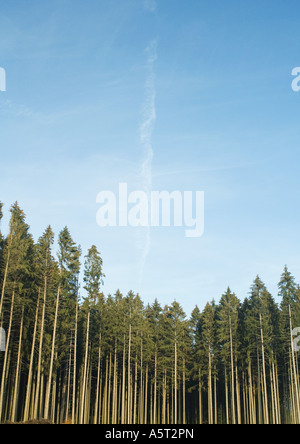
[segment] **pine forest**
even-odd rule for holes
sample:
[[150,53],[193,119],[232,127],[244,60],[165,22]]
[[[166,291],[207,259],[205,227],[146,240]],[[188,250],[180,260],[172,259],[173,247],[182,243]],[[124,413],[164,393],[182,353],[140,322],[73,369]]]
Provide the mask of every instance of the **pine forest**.
[[[286,266],[278,280],[278,295],[271,295],[262,280],[257,276],[243,301],[229,288],[200,310],[196,305],[189,319],[177,300],[168,306],[161,306],[158,300],[146,306],[138,293],[130,292],[124,296],[118,289],[113,295],[104,295],[102,291],[105,273],[99,247],[93,246],[85,253],[74,241],[67,227],[55,236],[50,225],[38,240],[34,241],[22,210],[16,202],[10,209],[8,234],[0,234],[0,329],[4,346],[0,352],[0,423],[20,422],[36,419],[48,420],[56,424],[66,423],[79,424],[300,424],[300,386],[299,371],[300,355],[295,338],[295,331],[300,325],[300,287]],[[3,215],[3,204],[0,204],[0,219]],[[58,245],[54,254],[54,240]]]

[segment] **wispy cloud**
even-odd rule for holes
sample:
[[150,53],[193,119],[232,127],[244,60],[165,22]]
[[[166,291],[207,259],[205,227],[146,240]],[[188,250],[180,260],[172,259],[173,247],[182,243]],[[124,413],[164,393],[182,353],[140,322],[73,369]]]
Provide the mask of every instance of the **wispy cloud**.
[[[155,75],[155,63],[157,59],[157,39],[154,39],[149,45],[146,50],[147,56],[147,60],[146,69],[147,73],[145,87],[145,96],[142,113],[143,115],[143,120],[140,129],[140,139],[143,152],[143,158],[141,168],[141,184],[142,188],[147,194],[149,199],[152,188],[152,165],[154,153],[152,143],[152,136],[156,119],[156,98]],[[142,235],[143,239],[140,239],[140,247],[142,250],[142,254],[140,268],[140,279],[142,282],[146,260],[151,248],[151,228],[147,227],[144,235]]]
[[151,12],[155,12],[157,7],[156,1],[154,0],[144,0],[144,8],[149,11]]
[[0,115],[2,115],[8,117],[12,117],[16,118],[20,117],[25,118],[41,117],[41,114],[37,113],[36,113],[29,108],[24,105],[16,103],[10,100],[5,100],[0,103]]

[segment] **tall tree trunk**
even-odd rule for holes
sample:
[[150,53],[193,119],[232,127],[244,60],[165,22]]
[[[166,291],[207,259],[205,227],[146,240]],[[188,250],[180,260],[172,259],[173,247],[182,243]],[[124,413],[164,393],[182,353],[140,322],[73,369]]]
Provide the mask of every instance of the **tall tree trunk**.
[[16,371],[15,379],[14,392],[13,400],[12,415],[11,419],[14,423],[17,419],[17,405],[19,389],[20,377],[21,359],[22,337],[23,333],[24,313],[24,307],[22,307],[22,312],[20,329],[19,338],[18,353]]
[[42,313],[41,326],[39,342],[38,362],[37,369],[37,375],[36,390],[34,412],[34,418],[36,418],[37,419],[41,410],[39,407],[42,397],[41,395],[40,397],[40,391],[41,369],[42,357],[43,343],[44,333],[45,315],[46,309],[47,287],[47,278],[45,275],[44,281],[44,285],[43,306]]
[[177,425],[178,421],[178,389],[177,382],[178,384],[177,368],[178,364],[177,347],[177,338],[175,341],[175,351],[174,356],[175,360],[174,367],[174,424]]
[[54,360],[55,351],[56,335],[57,331],[58,311],[60,299],[60,293],[61,289],[59,284],[57,293],[56,304],[55,317],[54,321],[53,336],[52,340],[51,357],[50,362],[49,373],[46,390],[45,404],[44,417],[45,419],[49,419],[50,399],[53,372]]
[[263,389],[264,409],[264,419],[265,417],[264,423],[268,425],[269,423],[268,401],[268,397],[267,386],[266,377],[265,358],[265,354],[264,339],[262,323],[262,317],[260,313],[260,324],[261,338],[262,356],[263,376]]
[[291,345],[292,367],[293,378],[292,379],[292,384],[294,384],[295,388],[295,394],[296,394],[295,398],[296,410],[295,408],[296,414],[296,423],[300,425],[300,402],[299,385],[299,381],[297,375],[295,356],[294,344],[293,331],[292,318],[291,307],[289,304],[289,319],[290,325]]
[[80,420],[80,424],[83,424],[84,420],[84,411],[86,395],[87,372],[88,352],[89,340],[89,336],[90,316],[90,309],[88,306],[88,313],[87,322],[86,333],[85,354],[83,372],[83,383],[82,387],[83,389],[81,401]]
[[128,364],[127,375],[128,381],[127,386],[128,396],[128,405],[127,422],[128,424],[132,424],[132,417],[131,419],[132,413],[132,399],[131,380],[131,342],[132,326],[130,321],[129,331],[128,348]]
[[6,342],[6,346],[4,354],[4,359],[3,361],[2,374],[0,392],[0,423],[3,418],[4,408],[4,397],[6,388],[7,378],[7,368],[9,352],[9,348],[11,336],[12,324],[14,306],[15,290],[13,290],[11,302],[10,314],[8,332],[7,331]]
[[202,425],[203,423],[203,415],[202,398],[202,385],[201,376],[201,372],[199,369],[199,376],[198,374],[199,380],[199,401],[198,399],[199,405],[199,424]]
[[154,378],[154,397],[153,416],[153,423],[156,424],[157,424],[157,364],[158,358],[157,354],[157,350],[155,350],[155,357],[154,362],[155,360]]
[[74,353],[73,372],[73,382],[72,403],[72,424],[74,425],[76,422],[75,418],[76,412],[76,391],[77,383],[76,379],[77,369],[77,341],[78,321],[78,304],[76,301],[75,325],[74,334],[74,350],[73,355]]
[[213,423],[213,404],[212,385],[212,359],[210,349],[209,352],[209,360],[208,379],[208,421],[211,426]]
[[33,336],[32,343],[30,359],[29,370],[28,376],[26,393],[25,404],[23,419],[26,422],[29,418],[29,406],[32,393],[32,375],[33,371],[34,355],[36,343],[37,330],[38,320],[39,307],[40,295],[40,291],[39,289],[37,303],[35,320]]
[[98,424],[99,422],[99,418],[98,414],[99,410],[99,398],[100,386],[100,382],[101,362],[101,334],[100,337],[98,353],[98,360],[97,377],[96,396],[95,404],[94,423],[94,424]]
[[125,361],[126,357],[126,350],[125,345],[126,347],[125,340],[125,334],[124,336],[123,357],[123,368],[122,387],[122,400],[121,404],[122,408],[121,419],[121,424],[125,424],[125,395],[126,385],[125,381],[126,375],[126,365]]
[[230,325],[230,338],[231,358],[231,396],[232,416],[232,424],[236,424],[236,419],[235,400],[235,387],[234,383],[235,379],[234,372],[234,363],[233,344],[232,330],[231,323],[231,318],[229,319]]
[[184,425],[187,423],[186,416],[187,418],[186,411],[186,366],[185,359],[183,359],[183,405],[182,409],[183,413],[183,423]]
[[228,384],[227,367],[225,363],[225,401],[226,419],[226,424],[228,425],[230,424],[229,415],[229,403],[228,388]]

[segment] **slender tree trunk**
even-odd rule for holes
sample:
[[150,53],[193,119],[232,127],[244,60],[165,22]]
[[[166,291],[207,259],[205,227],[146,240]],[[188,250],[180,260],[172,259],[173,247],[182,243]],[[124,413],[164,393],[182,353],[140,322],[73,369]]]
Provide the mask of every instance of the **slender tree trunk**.
[[157,361],[158,359],[157,354],[157,350],[155,350],[155,360],[154,379],[154,398],[153,417],[153,423],[156,424],[157,424]]
[[187,423],[186,416],[187,418],[186,411],[186,371],[185,358],[183,361],[183,410],[183,423],[184,425]]
[[22,309],[22,313],[20,329],[19,337],[18,354],[16,372],[15,378],[14,393],[13,400],[12,415],[11,419],[14,423],[17,419],[17,405],[19,389],[20,376],[21,360],[21,356],[22,338],[23,332],[24,312],[24,306]]
[[178,382],[177,377],[178,379],[177,372],[178,361],[177,350],[177,340],[175,340],[175,355],[174,374],[174,424],[177,425],[178,421],[178,388],[177,384]]
[[300,403],[299,386],[299,382],[297,376],[295,357],[293,334],[292,335],[293,330],[292,321],[291,307],[289,304],[289,319],[290,325],[291,345],[292,366],[292,371],[293,375],[292,382],[295,386],[295,391],[296,395],[295,399],[296,407],[295,412],[296,410],[296,419],[295,423],[300,424]]
[[137,358],[136,356],[135,363],[135,376],[134,381],[135,379],[134,386],[134,398],[133,415],[133,424],[136,424],[137,412],[137,395],[138,377],[138,363]]
[[229,415],[229,405],[228,388],[228,383],[227,368],[225,363],[225,396],[226,414],[226,424],[228,425],[230,424]]
[[109,358],[109,367],[108,386],[108,392],[107,411],[107,423],[110,424],[111,422],[111,388],[112,370],[112,355],[110,351]]
[[89,337],[90,316],[90,309],[88,306],[88,313],[87,322],[86,333],[85,354],[83,372],[83,386],[82,384],[83,389],[81,402],[80,419],[80,424],[83,424],[84,420],[84,410],[86,395],[87,372],[88,355]]
[[167,373],[166,369],[164,369],[163,382],[163,395],[162,412],[162,424],[166,424],[166,410],[167,392]]
[[49,418],[50,400],[51,389],[52,383],[52,379],[54,362],[55,348],[56,336],[57,328],[58,314],[58,310],[60,299],[60,290],[61,292],[60,285],[59,285],[57,293],[55,315],[53,333],[52,344],[51,355],[49,373],[46,391],[45,403],[44,418],[47,419]]
[[126,365],[125,361],[126,357],[125,340],[126,339],[124,334],[123,358],[123,369],[122,388],[122,400],[121,404],[122,408],[121,419],[121,424],[125,424],[125,393],[126,385],[125,381],[126,375]]
[[149,368],[147,363],[146,369],[145,386],[145,397],[144,401],[145,405],[144,410],[144,424],[147,424],[148,422],[148,378]]
[[129,330],[128,349],[128,366],[127,373],[128,381],[127,385],[128,397],[128,405],[127,422],[128,424],[132,424],[132,420],[131,415],[132,417],[132,399],[131,380],[131,342],[132,326],[130,322]]
[[235,368],[236,380],[236,392],[237,406],[237,410],[238,424],[241,425],[242,423],[242,417],[241,406],[240,391],[240,387],[238,371],[238,363],[236,358]]
[[113,394],[112,413],[112,424],[116,424],[117,422],[117,341],[115,340],[114,360],[114,365],[113,384]]
[[140,402],[139,422],[141,425],[144,424],[144,388],[143,369],[143,333],[141,333],[141,360],[140,379],[140,395],[139,404]]
[[208,377],[208,421],[211,426],[213,423],[213,405],[212,386],[212,359],[210,349],[209,352],[209,367],[208,372],[209,370]]
[[37,331],[38,319],[39,308],[40,294],[40,290],[39,290],[36,310],[36,314],[34,328],[32,343],[31,353],[30,360],[29,370],[27,384],[26,396],[25,401],[25,407],[24,411],[23,420],[26,421],[29,419],[29,409],[30,401],[32,393],[32,376],[33,370],[34,356],[36,340]]
[[78,321],[78,303],[76,302],[75,322],[74,337],[74,349],[73,376],[73,382],[72,403],[72,424],[74,425],[76,422],[75,416],[76,414],[76,391],[77,383],[76,379],[77,375],[77,341]]
[[203,415],[202,398],[202,388],[201,375],[201,371],[199,370],[199,403],[199,424],[202,425],[203,423]]
[[262,356],[263,376],[263,392],[264,406],[264,410],[265,424],[269,424],[268,400],[267,386],[266,377],[265,358],[265,353],[264,340],[262,324],[262,317],[260,313],[260,322],[261,338]]
[[7,378],[7,368],[9,352],[9,348],[11,336],[12,324],[14,306],[15,290],[13,290],[11,302],[10,314],[8,332],[7,331],[6,342],[6,346],[5,350],[2,370],[2,374],[0,392],[0,423],[3,418],[4,408],[4,397],[6,388]]
[[41,403],[42,396],[40,396],[40,391],[41,369],[42,358],[43,342],[44,333],[45,313],[46,309],[47,287],[47,278],[45,275],[44,281],[44,285],[43,306],[42,313],[41,326],[39,344],[38,360],[37,371],[36,393],[35,397],[34,418],[38,419],[39,415],[39,411],[41,411],[41,409],[39,409],[40,401]]
[[232,330],[231,323],[231,319],[229,319],[230,323],[230,337],[231,357],[231,395],[232,415],[232,424],[236,424],[236,419],[235,400],[235,390],[234,379],[235,381],[234,372],[234,362],[233,345]]
[[94,423],[94,424],[98,424],[99,422],[98,416],[99,408],[99,397],[100,385],[100,381],[101,361],[101,335],[100,337],[98,353],[98,360],[97,377],[96,396],[95,404]]

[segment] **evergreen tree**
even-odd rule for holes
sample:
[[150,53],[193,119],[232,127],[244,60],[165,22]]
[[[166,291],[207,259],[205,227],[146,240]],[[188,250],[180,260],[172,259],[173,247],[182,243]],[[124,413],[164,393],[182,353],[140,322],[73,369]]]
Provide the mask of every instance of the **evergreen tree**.
[[84,288],[87,292],[86,305],[87,316],[86,327],[86,332],[85,336],[86,338],[83,369],[83,381],[81,399],[80,424],[83,424],[86,398],[86,388],[88,375],[87,373],[89,346],[90,336],[89,338],[90,330],[90,319],[91,309],[96,307],[100,293],[100,287],[103,283],[103,276],[102,267],[103,263],[100,254],[94,244],[89,250],[85,260],[84,279]]
[[[126,424],[224,423],[231,424],[300,424],[299,354],[294,341],[295,330],[300,324],[300,288],[286,266],[279,282],[280,305],[277,304],[261,279],[257,276],[246,299],[241,302],[229,287],[218,302],[207,303],[201,312],[197,305],[188,319],[177,301],[163,308],[157,300],[145,307],[139,294],[130,291],[125,297],[119,290],[112,296],[101,293],[104,276],[102,258],[96,246],[92,246],[85,257],[83,272],[84,298],[79,298],[80,249],[73,240],[67,227],[59,234],[57,260],[53,257],[54,234],[49,226],[35,244],[31,235],[23,212],[17,203],[11,207],[8,233],[0,238],[0,327],[5,329],[6,337],[5,350],[0,353],[0,422],[47,418],[55,423]],[[0,203],[0,221],[4,214]]]
[[216,338],[216,309],[214,301],[211,303],[207,303],[202,314],[202,332],[204,352],[205,366],[206,371],[205,371],[207,383],[206,385],[207,391],[207,400],[208,424],[214,424],[214,414],[213,377],[215,373],[215,365],[217,349]]
[[[20,368],[21,358],[21,350],[20,346],[16,355],[11,356],[15,343],[20,344],[22,340],[23,328],[24,323],[23,318],[25,305],[30,303],[29,294],[32,285],[31,278],[31,272],[33,245],[33,239],[29,232],[29,227],[25,221],[25,215],[16,202],[11,208],[10,229],[4,250],[4,269],[2,281],[2,288],[0,304],[0,326],[4,328],[7,332],[6,339],[6,348],[2,365],[2,374],[0,388],[0,422],[4,415],[5,397],[7,388],[11,383],[14,388],[14,393],[13,398],[15,402],[19,385]],[[7,312],[8,316],[4,316]]]
[[278,285],[279,291],[279,297],[281,297],[280,326],[281,341],[282,341],[284,360],[282,364],[284,368],[284,374],[288,375],[284,380],[284,396],[288,403],[291,399],[290,415],[293,422],[300,424],[300,389],[298,365],[298,360],[294,350],[293,335],[293,331],[295,327],[298,327],[297,323],[299,314],[299,295],[295,279],[288,270],[286,265]]
[[[225,379],[226,407],[226,411],[227,423],[237,424],[237,422],[241,425],[241,410],[238,371],[238,363],[240,343],[239,338],[239,318],[240,302],[234,293],[228,288],[221,298],[218,308],[218,337],[221,348],[221,355],[224,363]],[[229,404],[229,386],[230,388],[230,396],[231,400]],[[231,411],[231,415],[229,415],[229,411]],[[231,416],[231,422],[229,417],[229,416]]]

